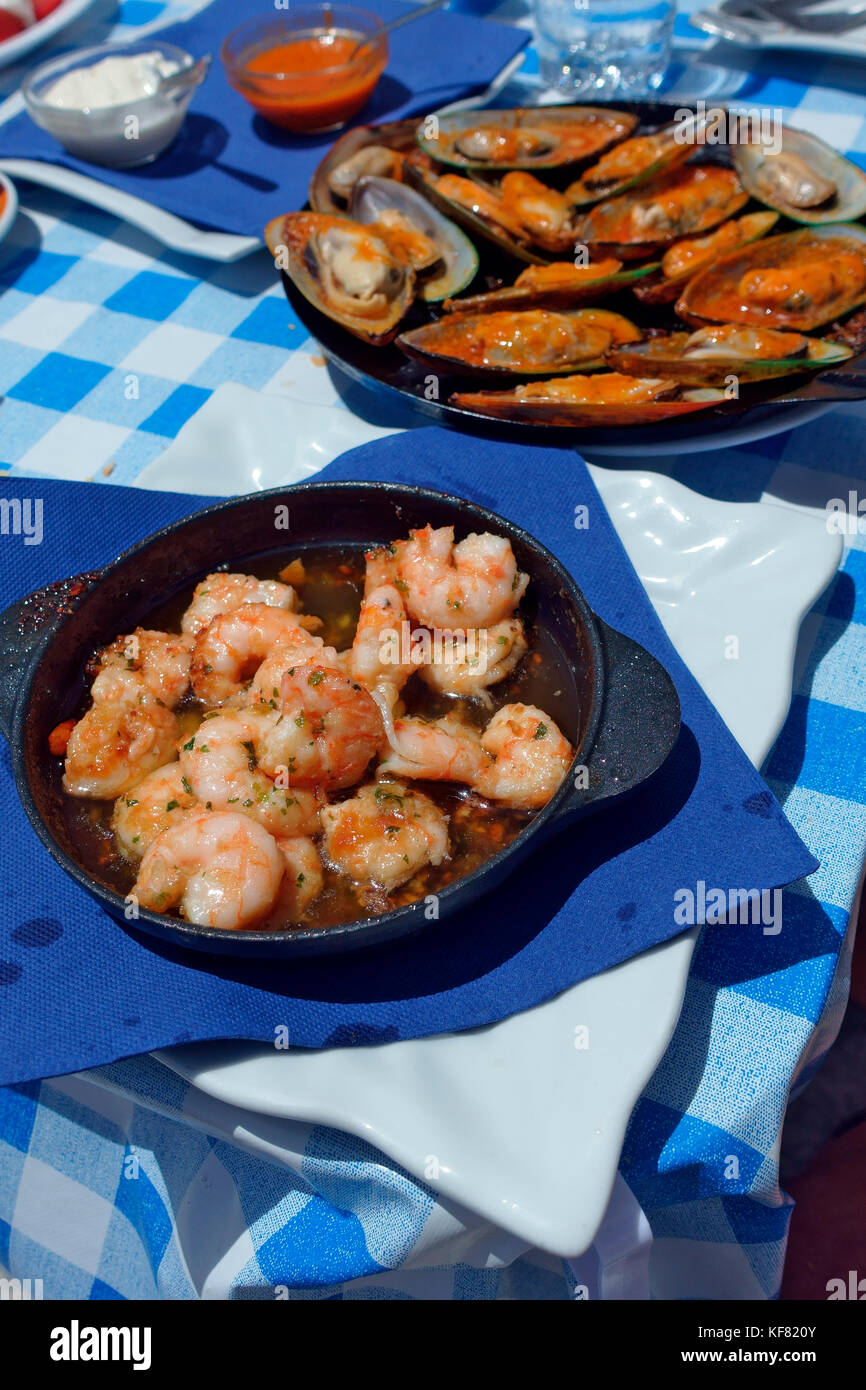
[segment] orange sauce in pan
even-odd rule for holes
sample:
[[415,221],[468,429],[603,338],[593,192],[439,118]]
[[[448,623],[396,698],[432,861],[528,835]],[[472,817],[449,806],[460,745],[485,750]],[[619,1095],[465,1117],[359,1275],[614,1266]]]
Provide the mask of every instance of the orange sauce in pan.
[[254,55],[245,62],[246,77],[240,90],[254,108],[272,123],[297,132],[326,130],[340,125],[361,109],[371,95],[387,62],[387,45],[384,39],[370,41],[350,64],[349,59],[364,35],[359,34],[339,34],[323,30],[310,36],[279,43]]

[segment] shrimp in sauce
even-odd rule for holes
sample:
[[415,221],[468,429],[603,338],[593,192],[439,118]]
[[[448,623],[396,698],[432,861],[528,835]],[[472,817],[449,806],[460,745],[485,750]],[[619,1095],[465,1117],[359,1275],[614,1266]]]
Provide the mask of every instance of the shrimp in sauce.
[[[507,538],[473,534],[456,541],[453,528],[425,526],[372,551],[311,552],[270,578],[240,572],[211,574],[198,584],[185,610],[171,599],[144,624],[101,649],[87,667],[93,679],[89,708],[51,731],[49,747],[63,764],[70,830],[87,849],[87,867],[124,895],[133,887],[142,906],[231,930],[335,925],[412,902],[469,873],[510,843],[565,777],[574,750],[544,706],[545,637],[527,631],[519,608],[527,585]],[[549,688],[563,682],[554,663]]]

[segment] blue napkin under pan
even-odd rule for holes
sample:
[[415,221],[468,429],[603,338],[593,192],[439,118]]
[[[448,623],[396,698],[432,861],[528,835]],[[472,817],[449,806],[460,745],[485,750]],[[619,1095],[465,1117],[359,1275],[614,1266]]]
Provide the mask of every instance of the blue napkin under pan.
[[[391,480],[454,492],[505,515],[530,531],[569,567],[598,615],[648,648],[674,676],[682,706],[683,728],[678,745],[650,790],[639,790],[626,805],[590,816],[534,854],[502,887],[428,933],[371,951],[311,960],[249,963],[164,947],[121,928],[53,863],[31,829],[15,792],[6,745],[0,741],[0,780],[5,819],[0,844],[0,1084],[70,1072],[175,1043],[224,1037],[273,1041],[275,1025],[287,1024],[292,1045],[318,1047],[422,1036],[487,1024],[544,1001],[562,990],[681,932],[674,915],[675,893],[700,884],[765,890],[812,873],[816,863],[670,643],[619,541],[583,462],[571,451],[478,440],[428,427],[371,443],[344,455],[319,476],[334,479]],[[12,535],[1,538],[0,608],[47,582],[99,567],[144,536],[206,504],[209,498],[9,476],[3,483],[4,496],[44,499],[44,540],[36,547]],[[719,928],[740,935],[743,951],[771,950],[776,941],[756,925]],[[588,528],[574,529],[575,506],[588,507]]]
[[[222,41],[242,22],[255,16],[255,10],[234,0],[217,0],[192,19],[160,30],[153,39],[174,43],[198,58],[210,53],[214,59],[206,81],[194,95],[183,128],[171,147],[153,163],[129,170],[112,170],[74,158],[24,111],[0,127],[0,157],[44,160],[88,175],[190,221],[229,233],[260,236],[269,219],[304,206],[312,173],[335,140],[336,135],[300,136],[280,129],[263,120],[229,84],[219,57]],[[528,31],[444,10],[404,26],[389,36],[390,61],[372,97],[353,124],[388,121],[429,112],[452,101],[482,91],[528,41]],[[373,0],[367,7],[386,22],[408,9],[402,0]]]

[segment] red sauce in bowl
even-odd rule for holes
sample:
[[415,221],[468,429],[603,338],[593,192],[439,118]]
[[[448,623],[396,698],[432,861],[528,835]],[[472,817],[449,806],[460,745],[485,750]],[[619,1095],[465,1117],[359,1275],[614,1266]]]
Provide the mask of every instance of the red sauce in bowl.
[[245,59],[242,67],[229,72],[230,80],[260,114],[272,123],[296,132],[312,132],[336,128],[351,118],[369,99],[387,62],[387,42],[384,36],[370,39],[359,52],[356,60],[349,60],[364,36],[321,30],[312,34],[276,44]]

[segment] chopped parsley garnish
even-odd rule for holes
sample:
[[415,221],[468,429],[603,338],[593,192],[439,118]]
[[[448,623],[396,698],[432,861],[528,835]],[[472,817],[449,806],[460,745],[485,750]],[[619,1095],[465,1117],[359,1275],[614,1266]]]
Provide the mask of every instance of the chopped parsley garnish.
[[377,787],[374,793],[375,802],[380,806],[387,801],[393,801],[403,806],[403,797],[389,791],[384,787]]

